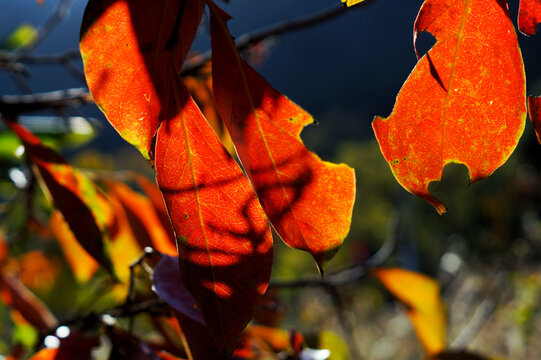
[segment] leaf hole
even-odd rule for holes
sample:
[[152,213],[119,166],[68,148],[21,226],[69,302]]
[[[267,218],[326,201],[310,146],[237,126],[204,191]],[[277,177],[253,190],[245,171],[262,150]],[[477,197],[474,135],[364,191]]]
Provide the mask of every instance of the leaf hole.
[[420,58],[421,57],[427,53],[435,44],[436,43],[436,39],[433,35],[426,31],[419,34],[415,45]]

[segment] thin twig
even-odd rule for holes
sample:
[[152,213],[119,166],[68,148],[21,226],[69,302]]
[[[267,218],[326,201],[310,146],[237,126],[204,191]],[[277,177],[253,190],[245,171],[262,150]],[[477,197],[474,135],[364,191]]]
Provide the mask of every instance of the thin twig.
[[329,286],[338,287],[353,283],[365,277],[371,269],[382,265],[388,258],[394,249],[399,235],[399,221],[395,215],[389,221],[386,239],[378,251],[365,262],[346,269],[341,270],[325,278],[315,277],[300,278],[291,280],[285,279],[278,279],[271,282],[269,287],[278,288],[288,288],[292,289],[310,287],[325,287]]
[[[277,36],[296,31],[305,29],[319,24],[344,14],[349,11],[362,8],[373,1],[366,0],[353,8],[347,8],[340,6],[336,6],[308,15],[292,20],[279,23],[266,28],[239,36],[235,42],[237,49],[241,51],[252,45],[256,44],[267,38]],[[189,60],[184,65],[182,71],[182,75],[188,74],[198,69],[206,63],[211,60],[212,54],[210,50]]]
[[61,108],[77,106],[84,104],[92,103],[93,101],[87,88],[73,88],[43,93],[38,93],[27,95],[6,95],[0,96],[0,113],[9,114],[13,115],[35,111],[54,108]]
[[43,24],[36,29],[36,37],[34,41],[29,45],[24,47],[16,52],[17,59],[18,59],[30,53],[37,48],[42,41],[68,16],[70,8],[72,4],[73,0],[60,0],[57,6],[54,11],[46,20]]

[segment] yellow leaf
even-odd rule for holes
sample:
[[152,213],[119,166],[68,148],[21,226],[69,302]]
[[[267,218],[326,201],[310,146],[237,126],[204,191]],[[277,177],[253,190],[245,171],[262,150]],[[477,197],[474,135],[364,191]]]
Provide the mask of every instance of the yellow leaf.
[[444,312],[444,307],[441,301],[440,294],[440,289],[438,283],[433,279],[421,274],[401,269],[379,269],[375,271],[375,275],[391,293],[407,306],[409,318],[418,337],[427,354],[431,355],[439,353],[445,349],[446,325],[446,320]]
[[342,3],[345,4],[346,7],[350,7],[354,5],[358,4],[364,1],[365,0],[342,0]]

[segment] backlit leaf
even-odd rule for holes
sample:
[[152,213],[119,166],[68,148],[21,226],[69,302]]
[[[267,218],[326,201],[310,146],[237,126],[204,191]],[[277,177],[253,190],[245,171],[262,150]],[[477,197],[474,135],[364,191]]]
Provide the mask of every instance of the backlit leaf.
[[360,3],[364,1],[365,0],[341,0],[343,4],[347,7],[349,7]]
[[528,96],[528,100],[529,116],[533,125],[535,131],[537,136],[538,141],[541,143],[541,97]]
[[57,320],[43,302],[38,298],[21,282],[18,279],[6,274],[0,274],[0,290],[2,294],[2,299],[5,305],[12,307],[18,311],[26,321],[35,327],[40,331],[44,331],[52,328],[57,324]]
[[163,253],[170,255],[177,255],[177,251],[174,237],[170,237],[163,227],[153,206],[149,199],[136,192],[124,183],[107,181],[109,195],[114,196],[122,206],[124,210],[132,231],[141,248],[149,246]]
[[111,263],[104,253],[104,240],[107,236],[106,223],[95,186],[82,172],[69,165],[58,153],[42,144],[40,140],[21,126],[11,121],[6,122],[22,141],[29,160],[35,165],[33,169],[55,206],[62,214],[79,243],[91,256],[107,270],[112,273]]
[[90,256],[78,242],[62,215],[59,211],[55,211],[51,214],[50,221],[50,228],[53,234],[59,242],[67,261],[70,266],[77,281],[81,283],[87,283],[92,277],[100,265]]
[[300,137],[303,127],[314,122],[313,118],[297,105],[275,90],[254,70],[240,58],[226,25],[229,16],[213,4],[211,10],[211,28],[213,79],[213,90],[217,108],[233,139],[240,159],[254,186],[264,209],[278,233],[289,246],[310,252],[321,266],[334,255],[349,231],[355,191],[354,170],[344,165],[338,165],[325,162],[305,147]]
[[438,283],[434,280],[424,275],[401,269],[378,269],[374,273],[387,289],[403,303],[408,307],[408,315],[419,339],[427,354],[436,354],[440,352],[445,348],[446,330],[446,319],[443,305],[440,298],[440,289]]
[[150,158],[153,138],[161,120],[170,117],[165,112],[172,98],[169,74],[170,65],[175,65],[179,71],[190,47],[201,19],[204,3],[199,0],[176,1],[160,0],[150,2],[143,0],[90,0],[86,8],[81,29],[80,47],[85,67],[85,73],[89,88],[96,103],[123,138],[138,148],[146,158]]
[[192,75],[184,76],[183,80],[194,100],[224,146],[230,154],[234,155],[235,149],[229,133],[225,125],[221,119],[216,108],[212,91],[211,61],[209,61],[198,69],[196,74]]
[[150,200],[154,208],[163,227],[166,231],[169,238],[175,238],[175,236],[171,222],[165,204],[164,200],[163,195],[158,188],[155,183],[140,175],[136,175],[135,179],[137,183]]
[[516,146],[523,131],[526,112],[524,68],[514,28],[510,20],[506,2],[502,0],[468,0],[462,1],[426,0],[419,13],[415,25],[415,34],[428,30],[438,40],[430,51],[419,61],[400,91],[392,113],[388,118],[376,117],[372,124],[382,152],[398,182],[407,190],[431,203],[441,213],[445,211],[445,206],[428,192],[428,184],[441,179],[444,166],[450,163],[461,163],[468,167],[471,183],[487,177],[506,161]]
[[223,147],[178,77],[171,77],[176,80],[175,99],[180,111],[176,117],[162,124],[158,132],[156,146],[156,160],[157,182],[162,192],[174,226],[178,242],[182,280],[199,305],[210,333],[218,349],[224,354],[233,350],[239,335],[253,315],[268,285],[272,263],[272,239],[268,223],[247,178],[235,161]]
[[531,36],[535,35],[537,26],[541,21],[541,0],[520,0],[520,3],[518,19],[518,26],[520,31],[525,34]]

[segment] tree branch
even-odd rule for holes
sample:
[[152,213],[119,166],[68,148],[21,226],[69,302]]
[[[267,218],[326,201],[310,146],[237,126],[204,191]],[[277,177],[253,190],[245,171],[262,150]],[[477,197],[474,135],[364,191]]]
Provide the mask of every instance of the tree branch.
[[[365,0],[365,1],[351,8],[347,8],[342,6],[329,8],[294,20],[286,21],[270,26],[266,28],[239,36],[235,42],[236,46],[239,51],[245,50],[249,47],[260,42],[266,38],[283,35],[283,34],[308,28],[319,24],[344,14],[349,11],[357,10],[367,5],[373,1]],[[185,62],[182,71],[182,76],[197,70],[211,59],[212,54],[210,50]]]
[[91,103],[93,102],[92,98],[87,88],[70,88],[72,89],[61,90],[43,93],[39,93],[26,95],[8,95],[0,96],[0,113],[13,115],[47,109],[63,108],[68,107]]

